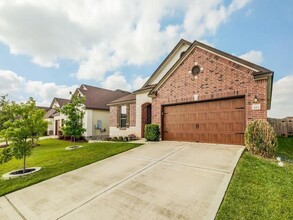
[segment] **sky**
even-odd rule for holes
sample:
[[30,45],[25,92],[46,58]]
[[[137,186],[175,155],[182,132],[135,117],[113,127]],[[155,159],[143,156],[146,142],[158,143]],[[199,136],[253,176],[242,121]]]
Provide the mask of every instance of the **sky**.
[[272,108],[267,114],[271,117],[280,118],[293,115],[293,43],[293,1],[289,0],[151,0],[98,0],[82,0],[78,1],[66,0],[0,0],[0,95],[9,94],[9,99],[17,101],[25,101],[31,96],[37,101],[38,105],[49,106],[53,97],[70,98],[69,92],[74,90],[82,84],[86,84],[111,89],[121,89],[131,91],[139,89],[181,38],[191,41],[197,40],[229,53],[263,66],[274,71],[274,78]]

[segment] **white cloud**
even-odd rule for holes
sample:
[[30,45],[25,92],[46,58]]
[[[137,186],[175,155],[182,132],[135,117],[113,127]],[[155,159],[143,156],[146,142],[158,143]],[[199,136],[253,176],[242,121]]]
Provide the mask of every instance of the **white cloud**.
[[74,92],[78,85],[67,86],[65,85],[58,85],[54,83],[46,83],[39,81],[35,81],[27,80],[23,77],[19,76],[15,73],[11,71],[7,70],[0,70],[0,95],[4,95],[8,94],[8,99],[20,102],[27,100],[30,96],[34,98],[39,105],[49,106],[51,102],[54,97],[69,98],[70,96],[69,91]]
[[131,86],[130,84],[121,73],[117,72],[113,74],[109,76],[108,76],[104,82],[102,82],[102,87],[105,88],[113,90],[119,89],[127,91],[129,91],[131,90]]
[[78,89],[78,85],[67,86],[65,85],[58,85],[54,83],[45,83],[41,81],[32,81],[30,80],[25,83],[25,90],[31,95],[32,95],[39,105],[43,105],[48,106],[51,102],[54,97],[65,98],[69,98],[71,97],[70,92],[74,92],[77,87]]
[[261,51],[253,50],[250,51],[244,54],[239,56],[241,58],[256,64],[261,64],[263,61],[263,55]]
[[[155,61],[170,50],[180,38],[184,37],[191,40],[201,39],[205,36],[216,32],[220,25],[228,21],[231,15],[247,5],[250,0],[233,0],[229,3],[223,0],[158,0],[154,1],[128,0],[123,1],[117,0],[110,1],[106,0],[98,1],[87,0],[79,1],[63,0],[61,4],[59,0],[7,0],[0,3],[0,41],[8,45],[12,54],[28,54],[34,63],[47,67],[58,67],[60,60],[65,59],[73,60],[80,65],[76,75],[77,79],[92,79],[98,81],[102,81],[107,73],[115,72],[125,65],[141,65]],[[160,25],[164,21],[165,26]],[[175,21],[174,17],[180,18]]]
[[289,116],[293,116],[293,103],[292,99],[293,89],[293,75],[290,75],[280,79],[273,84],[273,93],[272,100],[271,109],[268,113],[269,118],[270,117],[277,118],[283,118]]
[[133,79],[132,88],[133,90],[137,90],[141,88],[149,78],[150,77],[146,77],[144,78],[140,76],[136,76],[138,77],[135,77],[134,81]]
[[[39,81],[28,80],[18,75],[14,72],[9,70],[0,70],[0,96],[8,94],[8,99],[19,102],[27,101],[28,97],[32,97],[36,100],[38,105],[45,106],[50,106],[51,102],[54,97],[65,98],[70,98],[70,92],[74,92],[80,85],[61,85],[54,83],[47,83]],[[120,89],[128,91],[136,90],[142,87],[149,77],[143,77],[139,75],[128,81],[122,73],[117,72],[113,74],[108,76],[107,76],[105,80],[101,83],[102,87],[113,90]]]
[[105,81],[102,82],[102,87],[113,90],[119,89],[127,91],[133,91],[141,88],[147,80],[150,77],[147,77],[143,78],[143,77],[139,75],[133,78],[134,79],[127,80],[122,73],[118,72],[108,76]]
[[9,70],[0,70],[0,95],[4,95],[8,93],[15,92],[20,90],[21,86],[24,82],[24,78],[19,76],[15,73]]

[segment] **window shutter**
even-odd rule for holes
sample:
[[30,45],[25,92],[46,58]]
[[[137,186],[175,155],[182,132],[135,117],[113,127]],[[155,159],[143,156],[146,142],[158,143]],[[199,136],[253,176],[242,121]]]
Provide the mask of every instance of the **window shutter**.
[[131,106],[127,105],[126,112],[126,127],[128,128],[130,125],[130,107]]
[[116,125],[118,129],[120,126],[121,112],[121,106],[117,106],[117,125]]

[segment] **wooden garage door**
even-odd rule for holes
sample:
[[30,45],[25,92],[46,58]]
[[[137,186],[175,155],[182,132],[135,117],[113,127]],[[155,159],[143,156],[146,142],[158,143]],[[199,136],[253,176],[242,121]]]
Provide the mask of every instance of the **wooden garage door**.
[[245,103],[244,98],[236,98],[234,99],[220,100],[205,102],[186,104],[167,106],[163,106],[163,140],[192,141],[208,143],[237,144],[244,144],[245,116]]

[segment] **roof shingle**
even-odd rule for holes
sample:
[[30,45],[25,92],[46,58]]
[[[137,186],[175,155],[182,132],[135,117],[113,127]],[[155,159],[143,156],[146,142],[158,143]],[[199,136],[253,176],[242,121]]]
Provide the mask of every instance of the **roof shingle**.
[[115,91],[97,87],[82,84],[78,90],[79,91],[86,97],[85,106],[86,108],[91,109],[109,110],[109,106],[107,104],[112,101],[122,97],[131,93],[129,92],[117,89]]

